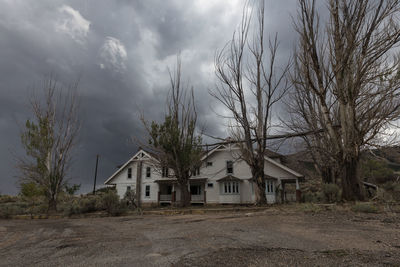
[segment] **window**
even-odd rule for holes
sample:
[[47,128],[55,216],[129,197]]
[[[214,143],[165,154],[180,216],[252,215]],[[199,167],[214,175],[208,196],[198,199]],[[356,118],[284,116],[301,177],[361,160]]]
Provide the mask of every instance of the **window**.
[[273,194],[275,192],[274,185],[274,181],[270,179],[269,179],[267,180],[266,181],[266,193],[269,194]]
[[150,197],[150,185],[146,185],[145,190],[145,197]]
[[150,167],[146,167],[146,177],[149,178],[151,177],[151,168]]
[[232,161],[228,161],[226,162],[227,174],[233,174],[233,163]]
[[167,167],[162,167],[162,177],[168,177],[169,175],[169,168]]
[[200,175],[200,168],[198,167],[196,167],[193,172],[193,176],[195,176]]
[[213,188],[213,183],[208,183],[207,186],[209,188]]
[[208,162],[207,161],[206,166],[209,167],[213,166],[213,162]]
[[225,182],[223,183],[222,192],[224,194],[239,194],[239,182]]
[[127,192],[131,190],[131,186],[127,186]]
[[127,178],[130,178],[128,179],[132,178],[132,168],[128,168]]

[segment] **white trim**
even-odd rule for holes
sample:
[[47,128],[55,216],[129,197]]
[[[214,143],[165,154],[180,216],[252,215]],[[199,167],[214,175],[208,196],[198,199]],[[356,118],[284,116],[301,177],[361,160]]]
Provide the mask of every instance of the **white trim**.
[[[106,185],[108,184],[111,185],[110,181],[118,174],[130,163],[135,161],[146,160],[144,157],[138,157],[139,154],[140,153],[144,153],[148,158],[149,159],[153,159],[157,160],[145,151],[142,149],[141,149],[132,157],[124,164],[115,172],[103,183]],[[135,159],[137,157],[139,158],[137,159]],[[130,179],[132,179],[131,177]]]
[[[302,175],[291,169],[285,166],[266,156],[264,158],[271,163],[277,166],[278,167],[279,167],[293,175],[299,178],[304,177],[304,175]],[[286,179],[284,178],[279,178],[282,179]],[[290,179],[292,179],[291,177]]]
[[229,146],[222,144],[221,144],[211,150],[205,155],[201,158],[201,161],[205,160],[207,158],[212,154],[217,151],[229,151],[233,150],[240,149],[235,143],[233,147],[232,144],[229,144]]

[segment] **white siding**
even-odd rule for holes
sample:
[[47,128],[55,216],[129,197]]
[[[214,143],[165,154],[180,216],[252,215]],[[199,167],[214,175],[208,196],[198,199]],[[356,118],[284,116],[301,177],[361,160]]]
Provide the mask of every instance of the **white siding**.
[[[136,162],[130,162],[124,169],[119,172],[113,180],[112,183],[116,185],[117,194],[118,194],[120,198],[123,198],[126,192],[128,186],[131,186],[131,190],[135,190],[136,186],[136,182],[137,164]],[[132,178],[128,178],[128,168],[132,168]]]

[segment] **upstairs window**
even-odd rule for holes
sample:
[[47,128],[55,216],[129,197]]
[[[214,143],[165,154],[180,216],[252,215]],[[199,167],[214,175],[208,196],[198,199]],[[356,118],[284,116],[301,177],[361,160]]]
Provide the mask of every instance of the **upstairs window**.
[[213,162],[208,161],[206,164],[207,167],[209,167],[213,166]]
[[127,177],[127,178],[131,179],[129,178],[132,178],[132,168],[128,168]]
[[162,177],[168,177],[169,175],[169,168],[167,167],[162,167]]
[[149,178],[151,177],[151,168],[150,167],[146,167],[146,177]]
[[193,170],[193,176],[201,175],[200,174],[200,169],[201,168],[197,167]]
[[231,161],[227,161],[226,164],[226,173],[229,174],[233,174],[233,162]]

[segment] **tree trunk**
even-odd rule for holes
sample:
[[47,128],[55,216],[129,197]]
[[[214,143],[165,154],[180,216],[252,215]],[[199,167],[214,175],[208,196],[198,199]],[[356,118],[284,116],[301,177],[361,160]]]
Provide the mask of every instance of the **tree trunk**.
[[181,195],[181,199],[180,203],[181,207],[186,207],[190,206],[190,201],[191,201],[190,197],[190,193],[188,187],[188,182],[186,179],[185,181],[181,181],[180,186]]
[[350,201],[358,200],[363,201],[365,197],[364,191],[359,178],[358,163],[358,159],[354,158],[349,158],[343,162],[342,167],[342,196],[343,199]]
[[321,167],[321,176],[324,183],[328,184],[333,183],[333,184],[337,184],[338,180],[338,171],[335,167],[329,166],[325,166]]
[[254,177],[256,186],[255,191],[256,203],[254,204],[259,205],[263,205],[267,203],[266,198],[265,188],[265,184],[264,173],[256,173],[256,174],[252,176]]
[[56,201],[55,196],[51,196],[48,201],[48,208],[47,213],[53,213],[57,211],[57,199]]

